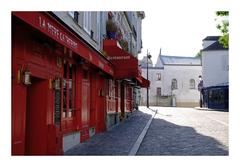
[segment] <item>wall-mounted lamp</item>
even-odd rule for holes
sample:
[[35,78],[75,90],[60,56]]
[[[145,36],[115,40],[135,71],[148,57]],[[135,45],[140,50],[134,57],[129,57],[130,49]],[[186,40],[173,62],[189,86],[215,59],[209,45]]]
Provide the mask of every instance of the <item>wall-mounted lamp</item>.
[[61,85],[61,81],[60,78],[57,78],[53,79],[49,79],[49,88],[51,89],[60,90],[61,88],[60,83]]
[[24,71],[22,76],[23,76],[22,80],[23,78],[23,84],[27,85],[31,85],[32,84],[31,81],[31,72],[29,70],[25,70],[27,71]]
[[54,86],[55,90],[60,90],[61,86],[60,88],[60,82],[61,84],[60,79],[61,78],[56,78],[54,81]]

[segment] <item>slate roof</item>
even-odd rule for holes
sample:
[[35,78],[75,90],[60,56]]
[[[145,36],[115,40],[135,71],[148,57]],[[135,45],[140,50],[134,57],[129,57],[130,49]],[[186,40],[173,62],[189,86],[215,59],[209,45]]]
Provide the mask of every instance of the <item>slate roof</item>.
[[207,37],[202,40],[204,41],[217,41],[218,40],[220,36],[207,36]]
[[[160,59],[162,60],[160,61],[164,64],[163,65],[201,65],[201,61],[200,58],[193,57],[189,57],[175,56],[171,56],[161,55],[157,58]],[[159,61],[158,60],[155,66],[157,67],[162,65],[159,64],[161,62]]]
[[228,48],[224,48],[223,45],[218,42],[218,39],[217,41],[207,47],[201,50],[203,51],[207,51],[220,50],[228,50]]

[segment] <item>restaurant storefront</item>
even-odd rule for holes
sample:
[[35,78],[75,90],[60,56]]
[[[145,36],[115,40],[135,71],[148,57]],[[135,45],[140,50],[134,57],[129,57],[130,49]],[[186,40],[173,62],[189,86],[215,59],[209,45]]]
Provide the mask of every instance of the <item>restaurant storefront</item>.
[[13,12],[12,15],[12,155],[38,155],[61,154],[68,149],[77,144],[87,139],[93,134],[105,131],[106,105],[107,80],[113,76],[113,69],[112,65],[108,60],[73,33],[57,21],[50,13],[44,12]]
[[51,155],[62,154],[70,148],[88,139],[95,134],[102,132],[125,118],[133,111],[135,106],[135,98],[134,94],[136,87],[145,87],[149,86],[149,82],[141,76],[138,65],[138,60],[117,46],[117,43],[110,39],[108,44],[103,42],[104,50],[108,53],[108,57],[104,56],[71,30],[65,24],[61,22],[50,12],[12,12],[12,103],[12,155]]

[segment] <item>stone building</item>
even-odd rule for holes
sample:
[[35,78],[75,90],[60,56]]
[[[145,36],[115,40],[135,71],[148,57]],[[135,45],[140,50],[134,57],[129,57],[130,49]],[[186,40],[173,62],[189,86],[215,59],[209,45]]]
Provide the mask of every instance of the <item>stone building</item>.
[[[171,106],[190,107],[194,107],[199,105],[199,100],[200,96],[199,92],[197,88],[199,75],[201,75],[202,71],[201,61],[199,58],[191,57],[167,56],[159,54],[157,61],[157,63],[153,66],[151,61],[149,61],[148,72],[148,78],[151,82],[149,90],[149,104],[155,106]],[[147,59],[148,58],[144,57],[141,63],[142,72],[146,79],[147,70],[146,65]],[[142,89],[141,96],[141,105],[146,105],[146,99],[147,97],[145,89]]]

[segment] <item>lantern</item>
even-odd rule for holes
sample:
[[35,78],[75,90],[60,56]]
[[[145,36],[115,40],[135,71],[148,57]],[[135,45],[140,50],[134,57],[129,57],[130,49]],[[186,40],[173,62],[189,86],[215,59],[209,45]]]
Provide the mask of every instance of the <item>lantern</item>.
[[31,72],[27,70],[24,72],[23,79],[23,83],[26,85],[31,85],[31,75],[30,77]]

